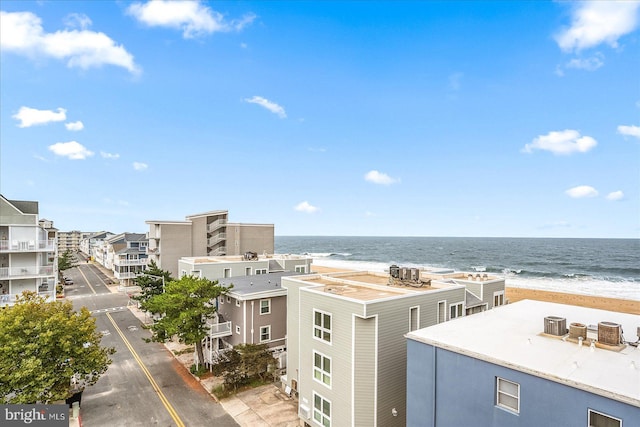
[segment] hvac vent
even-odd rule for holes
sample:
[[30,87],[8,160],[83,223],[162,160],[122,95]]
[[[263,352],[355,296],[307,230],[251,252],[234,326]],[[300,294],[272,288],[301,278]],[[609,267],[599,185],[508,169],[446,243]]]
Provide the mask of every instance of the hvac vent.
[[617,345],[621,343],[621,325],[616,323],[604,321],[598,323],[598,342],[605,344],[612,345]]
[[571,323],[569,329],[569,338],[576,339],[577,341],[581,336],[583,340],[586,340],[587,336],[587,327],[585,324],[579,323]]
[[566,318],[563,318],[555,316],[548,316],[544,318],[544,333],[557,336],[561,336],[566,334]]

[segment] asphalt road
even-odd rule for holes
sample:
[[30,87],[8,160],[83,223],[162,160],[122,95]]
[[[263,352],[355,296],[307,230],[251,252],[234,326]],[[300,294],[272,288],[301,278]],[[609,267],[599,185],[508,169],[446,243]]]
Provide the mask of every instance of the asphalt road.
[[104,283],[108,278],[97,266],[81,261],[77,267],[65,271],[64,275],[73,279],[74,285],[65,287],[65,296],[73,302],[75,308],[87,307],[96,319],[97,329],[103,333],[102,345],[115,347],[116,352],[112,357],[113,361],[108,370],[97,383],[84,391],[80,407],[83,427],[144,426],[234,426],[238,425],[172,355],[161,343],[145,343],[144,338],[150,337],[150,333],[141,327],[141,322],[127,309],[128,297],[123,294],[112,293]]

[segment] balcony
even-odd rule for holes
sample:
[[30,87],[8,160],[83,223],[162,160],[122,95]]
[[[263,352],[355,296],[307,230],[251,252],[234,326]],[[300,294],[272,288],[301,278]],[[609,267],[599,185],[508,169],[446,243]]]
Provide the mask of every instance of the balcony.
[[54,276],[54,266],[24,266],[22,267],[4,267],[0,268],[0,279],[15,279],[33,277],[47,277]]
[[114,263],[113,261],[114,266],[143,266],[148,264],[148,260],[147,258],[143,258],[141,259],[114,259]]
[[227,220],[225,219],[219,219],[207,225],[207,231],[208,233],[212,233],[219,229],[227,225]]
[[55,240],[49,240],[0,240],[0,252],[25,252],[38,251],[51,252],[55,251]]
[[[18,296],[21,296],[18,294],[2,294],[0,297],[0,307],[7,306],[15,304]],[[37,294],[44,297],[49,301],[53,301],[55,298],[55,290],[46,290],[38,291]]]
[[215,322],[217,321],[211,319],[211,320],[207,321],[207,325],[209,328],[209,338],[219,338],[228,336],[232,336],[231,321],[220,323]]
[[207,240],[208,246],[210,247],[215,245],[215,244],[224,240],[226,240],[226,233],[219,233],[214,236],[208,239]]
[[226,255],[226,247],[219,247],[215,249],[208,253],[209,256],[221,256]]

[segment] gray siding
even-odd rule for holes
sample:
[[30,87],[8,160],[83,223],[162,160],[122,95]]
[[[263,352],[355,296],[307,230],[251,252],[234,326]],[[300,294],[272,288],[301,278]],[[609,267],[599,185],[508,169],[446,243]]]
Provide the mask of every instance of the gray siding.
[[207,255],[207,217],[201,217],[191,218],[192,225],[191,230],[192,235],[192,239],[191,256],[203,256]]
[[160,252],[158,267],[162,269],[170,272],[172,277],[178,279],[179,277],[178,260],[182,257],[192,255],[191,250],[191,225],[161,224],[159,253]]
[[274,225],[270,224],[241,224],[231,223],[227,225],[227,255],[241,255],[248,251],[255,252],[260,254],[265,253],[274,253]]
[[[247,328],[247,343],[260,344],[260,327],[270,325],[271,327],[271,342],[266,343],[269,347],[273,347],[285,345],[286,327],[286,296],[264,298],[257,298],[246,302],[247,306],[247,317],[246,322]],[[268,298],[271,302],[271,310],[270,314],[260,314],[260,301]],[[250,331],[253,324],[253,332]]]
[[354,359],[356,362],[353,367],[355,401],[354,402],[354,425],[359,426],[371,426],[375,425],[375,399],[371,392],[376,388],[376,375],[372,374],[376,372],[376,327],[377,319],[373,317],[365,319],[354,315]]
[[[494,304],[493,296],[494,292],[503,291],[505,290],[505,281],[500,281],[502,282],[489,283],[484,286],[484,295],[483,302],[487,303],[489,309],[493,308]],[[506,294],[504,297],[505,304],[506,302]]]

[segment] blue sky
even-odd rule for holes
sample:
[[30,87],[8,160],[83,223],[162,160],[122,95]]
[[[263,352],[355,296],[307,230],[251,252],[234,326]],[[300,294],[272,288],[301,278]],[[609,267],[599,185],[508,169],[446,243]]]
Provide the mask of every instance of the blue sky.
[[640,2],[427,2],[156,2],[1,1],[0,120],[0,190],[6,198],[39,201],[41,218],[51,219],[60,230],[148,232],[145,220],[183,220],[186,215],[227,208],[231,221],[275,224],[276,235],[477,236],[640,238]]

